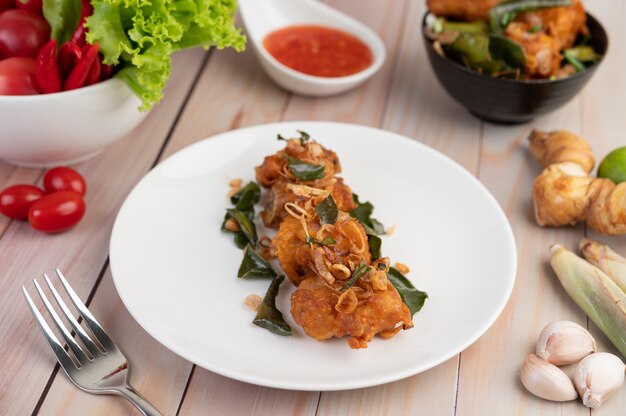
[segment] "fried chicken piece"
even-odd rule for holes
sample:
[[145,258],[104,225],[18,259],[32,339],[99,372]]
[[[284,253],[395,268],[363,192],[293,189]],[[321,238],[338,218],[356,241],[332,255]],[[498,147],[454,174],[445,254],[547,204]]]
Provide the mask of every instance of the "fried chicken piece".
[[299,183],[298,179],[293,175],[289,169],[285,156],[289,156],[307,162],[317,165],[324,165],[324,178],[301,182],[316,188],[324,187],[329,179],[333,179],[336,174],[341,172],[341,166],[336,153],[325,148],[315,141],[309,141],[305,143],[299,139],[290,139],[287,143],[286,147],[273,155],[266,156],[262,165],[255,168],[256,178],[259,184],[264,187],[269,188],[281,178],[285,178],[289,183]]
[[278,259],[282,269],[290,281],[296,286],[304,279],[314,276],[313,271],[307,266],[311,261],[309,246],[306,242],[306,234],[300,221],[293,217],[289,216],[282,221],[279,229],[272,241],[272,252]]
[[[300,205],[304,205],[309,200],[311,200],[311,208],[315,207],[317,202],[321,201],[324,197],[322,193],[318,193],[319,198],[311,198],[311,191],[317,192],[306,185],[299,185],[291,184],[281,177],[272,185],[265,208],[260,215],[266,227],[271,228],[278,228],[281,222],[288,214],[284,207],[288,203],[294,203]],[[355,209],[357,205],[353,200],[352,190],[344,182],[342,178],[334,178],[325,188],[320,190],[330,192],[339,210],[347,212]]]
[[[262,165],[256,167],[256,179],[262,186],[272,188],[264,210],[260,214],[265,225],[270,228],[278,228],[281,221],[288,215],[284,208],[286,203],[294,203],[300,206],[306,205],[306,211],[311,210],[330,193],[335,201],[339,210],[347,212],[356,208],[350,187],[345,185],[342,178],[336,178],[336,174],[341,172],[341,167],[336,153],[313,141],[304,142],[300,139],[290,139],[283,150],[266,157]],[[286,160],[286,156],[292,157],[316,165],[324,166],[324,176],[318,179],[310,180],[299,180],[290,170]]]
[[578,35],[587,33],[586,22],[586,14],[581,0],[572,0],[572,5],[567,7],[559,7],[542,9],[534,11],[522,13],[516,17],[516,21],[528,23],[531,27],[538,26],[542,27],[546,34],[554,39],[558,50],[562,50],[572,47]]
[[[525,51],[526,61],[525,75],[530,78],[547,78],[559,75],[562,58],[561,51],[572,46],[579,34],[586,33],[586,15],[581,0],[573,0],[572,6],[547,8],[519,14],[514,21],[508,25],[505,31],[505,36],[521,44]],[[533,29],[538,27],[542,29],[538,31]]]
[[[297,285],[303,280],[313,276],[319,276],[331,284],[339,277],[348,278],[351,270],[362,260],[368,265],[371,260],[367,237],[363,228],[357,220],[342,212],[334,225],[321,226],[318,219],[312,219],[305,222],[310,236],[316,240],[321,242],[326,236],[331,238],[337,243],[326,246],[306,243],[306,232],[300,220],[296,218],[289,216],[283,220],[277,233],[272,241],[272,250],[290,281]],[[345,273],[345,269],[333,265],[343,265],[348,268],[348,276],[341,276],[338,273]]]
[[354,293],[352,287],[342,294],[335,293],[316,277],[312,277],[303,281],[293,294],[291,300],[291,312],[294,319],[305,331],[308,335],[320,341],[334,337],[350,336],[347,340],[350,347],[354,349],[367,347],[367,343],[377,334],[384,338],[391,338],[403,328],[408,329],[413,326],[410,312],[391,283],[387,282],[386,290],[374,291],[370,296],[356,301],[352,300],[347,310],[342,309],[341,297],[351,298]]
[[491,8],[497,4],[502,2],[504,0],[427,0],[427,5],[429,10],[436,15],[466,21],[481,20],[485,21],[489,19],[488,13]]
[[[384,258],[372,262],[366,233],[360,223],[345,212],[341,212],[335,224],[320,225],[318,217],[306,220],[289,216],[282,221],[278,232],[272,242],[272,246],[284,272],[298,288],[291,298],[291,312],[296,322],[301,325],[307,334],[321,341],[327,338],[349,336],[348,343],[351,348],[366,348],[368,342],[377,334],[387,338],[391,337],[403,328],[407,329],[413,326],[410,311],[386,276],[390,259]],[[312,239],[319,242],[329,237],[333,239],[333,244],[307,243],[307,232]],[[356,281],[350,281],[358,269],[365,270]]]
[[[263,186],[271,189],[270,196],[261,215],[266,227],[280,227],[271,244],[271,255],[277,258],[285,274],[298,288],[292,297],[291,311],[296,322],[303,327],[306,333],[320,341],[328,338],[348,336],[347,342],[351,348],[366,348],[368,343],[376,334],[389,339],[403,328],[408,329],[413,326],[411,312],[387,278],[390,262],[388,258],[372,261],[367,236],[362,225],[347,212],[356,208],[351,189],[335,176],[342,170],[336,154],[315,142],[303,138],[289,140],[285,149],[265,158],[264,163],[256,168],[257,181]],[[324,167],[324,177],[312,180],[300,180],[291,171],[288,162],[289,157]],[[337,221],[322,225],[315,208],[331,194],[338,208]]]
[[548,35],[543,31],[539,31],[533,32],[531,24],[526,22],[512,22],[507,27],[505,31],[505,36],[521,45],[524,50],[526,60],[524,74],[526,78],[548,78],[559,73],[560,65],[562,59],[560,51],[559,42],[556,38]]

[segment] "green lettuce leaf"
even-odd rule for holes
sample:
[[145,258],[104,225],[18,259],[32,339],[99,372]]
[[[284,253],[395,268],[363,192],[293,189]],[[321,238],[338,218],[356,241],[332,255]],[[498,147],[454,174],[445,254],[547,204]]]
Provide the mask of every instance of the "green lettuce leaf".
[[147,110],[159,102],[163,95],[163,90],[171,73],[171,54],[180,49],[201,46],[205,48],[215,46],[219,48],[232,47],[241,52],[245,45],[245,38],[234,25],[234,16],[237,0],[91,0],[95,11],[86,21],[88,43],[98,42],[106,64],[121,65],[121,69],[117,74],[142,101],[141,110]]
[[79,22],[82,8],[81,0],[43,0],[43,13],[46,20],[49,24],[51,28],[51,38],[55,40],[59,46],[67,41],[69,41]]

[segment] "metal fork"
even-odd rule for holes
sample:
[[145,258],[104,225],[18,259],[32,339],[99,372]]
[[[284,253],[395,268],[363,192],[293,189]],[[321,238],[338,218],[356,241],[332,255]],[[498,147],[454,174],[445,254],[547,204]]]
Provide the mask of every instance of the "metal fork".
[[32,280],[47,310],[75,358],[70,355],[59,341],[35,305],[26,288],[22,287],[23,292],[27,302],[37,321],[38,325],[57,358],[58,362],[72,382],[78,387],[84,391],[95,394],[111,394],[123,396],[129,400],[146,416],[161,416],[161,413],[130,385],[129,381],[131,370],[127,360],[71,287],[59,269],[57,268],[56,273],[69,297],[93,335],[93,340],[77,321],[46,274],[44,278],[57,303],[84,347],[79,345],[68,330],[44,293],[36,279]]

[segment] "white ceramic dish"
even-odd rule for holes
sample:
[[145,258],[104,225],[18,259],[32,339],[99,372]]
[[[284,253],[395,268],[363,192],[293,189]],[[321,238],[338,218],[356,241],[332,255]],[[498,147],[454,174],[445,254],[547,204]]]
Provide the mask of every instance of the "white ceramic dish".
[[23,96],[0,96],[0,158],[10,163],[27,167],[47,167],[73,164],[87,159],[96,155],[113,142],[125,136],[143,120],[146,114],[138,111],[141,101],[119,80],[115,78],[87,87],[61,93]]
[[[238,5],[246,30],[249,39],[263,68],[271,79],[284,88],[299,94],[313,96],[324,96],[336,94],[352,89],[369,78],[380,69],[385,59],[385,46],[377,34],[360,22],[316,0],[239,0]],[[320,25],[332,27],[349,33],[357,37],[367,44],[373,53],[373,64],[361,72],[349,76],[329,78],[308,75],[294,70],[284,65],[271,56],[263,46],[263,40],[267,34],[277,29],[293,25]]]
[[[424,371],[454,356],[479,338],[499,316],[511,293],[516,271],[516,250],[510,226],[496,201],[478,180],[446,156],[413,140],[381,130],[352,125],[317,122],[294,122],[263,125],[229,132],[199,142],[176,153],[146,175],[127,198],[118,215],[112,233],[110,255],[113,278],[121,298],[138,323],[167,348],[198,365],[228,377],[265,386],[303,390],[335,390],[365,387],[393,381]],[[374,202],[375,216],[387,226],[396,225],[395,234],[383,237],[383,254],[412,268],[408,276],[418,289],[427,291],[430,297],[414,319],[415,327],[388,340],[375,338],[365,350],[351,350],[343,339],[317,343],[292,321],[288,302],[294,287],[284,281],[277,303],[295,334],[288,338],[277,336],[250,323],[255,315],[244,307],[244,298],[251,293],[264,294],[270,281],[245,280],[235,277],[242,255],[229,234],[219,231],[225,209],[231,205],[227,199],[228,181],[234,178],[254,179],[254,169],[265,157],[283,147],[284,143],[276,140],[276,134],[295,135],[296,128],[305,131],[339,154],[346,182],[362,199]]]

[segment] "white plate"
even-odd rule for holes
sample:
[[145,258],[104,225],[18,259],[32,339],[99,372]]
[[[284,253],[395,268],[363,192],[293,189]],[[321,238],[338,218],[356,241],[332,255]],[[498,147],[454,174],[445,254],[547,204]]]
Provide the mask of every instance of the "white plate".
[[[489,328],[503,309],[511,293],[516,273],[516,249],[510,225],[496,201],[481,183],[451,159],[418,142],[386,131],[360,126],[320,122],[292,122],[251,127],[218,135],[191,145],[159,164],[140,181],[122,206],[113,229],[110,250],[111,266],[115,285],[127,309],[146,331],[174,352],[204,368],[234,379],[266,386],[302,390],[340,390],[377,385],[410,376],[436,366],[468,347]],[[280,337],[250,323],[255,315],[244,307],[244,298],[253,292],[263,296],[270,282],[239,279],[235,276],[243,254],[232,242],[232,236],[219,231],[225,209],[231,205],[226,197],[230,178],[254,179],[254,167],[285,144],[276,140],[276,133],[292,137],[299,128],[338,153],[344,171],[342,177],[363,200],[374,202],[374,216],[388,226],[397,226],[394,235],[383,237],[383,254],[412,268],[408,276],[417,288],[427,291],[430,298],[414,319],[415,327],[388,340],[375,338],[366,350],[350,350],[345,340],[315,341],[293,322],[289,312],[289,297],[294,288],[284,281],[277,304],[294,330],[292,337]]]

